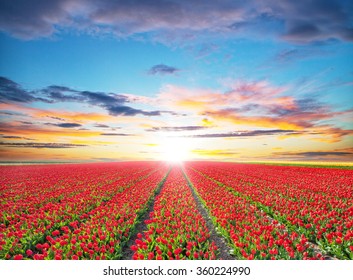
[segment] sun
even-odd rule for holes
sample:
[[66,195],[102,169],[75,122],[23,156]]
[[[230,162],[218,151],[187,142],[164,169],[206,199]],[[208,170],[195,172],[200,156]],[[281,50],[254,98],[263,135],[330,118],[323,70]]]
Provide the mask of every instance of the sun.
[[190,150],[188,141],[186,139],[179,137],[166,137],[162,139],[161,138],[160,148],[161,160],[174,163],[179,163],[188,160],[190,156]]

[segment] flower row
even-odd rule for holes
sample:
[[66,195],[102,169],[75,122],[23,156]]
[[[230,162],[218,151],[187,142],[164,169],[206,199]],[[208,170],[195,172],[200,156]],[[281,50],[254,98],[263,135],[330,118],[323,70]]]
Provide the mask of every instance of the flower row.
[[236,258],[243,259],[321,259],[323,256],[314,253],[313,249],[309,247],[306,237],[290,231],[283,225],[278,224],[277,221],[268,218],[265,213],[261,211],[251,204],[244,198],[236,195],[193,169],[186,167],[186,173],[193,186],[207,208],[218,230],[227,240],[232,249],[232,253]]
[[[60,173],[63,167],[62,177],[58,181],[54,181],[45,187],[49,189],[56,189],[53,186],[60,184],[63,192],[54,193],[40,206],[36,205],[37,200],[32,200],[33,204],[27,205],[27,209],[23,210],[22,214],[14,214],[9,211],[3,211],[4,222],[0,225],[0,258],[10,258],[20,255],[24,256],[26,251],[31,251],[36,252],[36,244],[40,244],[45,243],[50,236],[52,232],[65,228],[74,229],[77,225],[85,223],[97,208],[106,204],[118,194],[140,181],[142,181],[158,168],[158,164],[150,166],[152,168],[144,168],[144,164],[122,164],[105,166],[102,170],[101,165],[89,166],[88,170],[86,165],[77,165],[77,169],[72,168],[69,174],[66,168],[69,166],[52,166],[52,174]],[[40,183],[37,187],[34,181],[27,180],[28,192],[18,191],[18,196],[26,196],[30,192],[36,193],[36,188],[45,189]],[[38,167],[37,172],[43,175],[43,182],[45,179],[46,170],[42,170]],[[11,187],[8,185],[4,189],[6,190]],[[81,172],[90,170],[84,174]],[[34,177],[38,179],[38,174]],[[66,184],[62,184],[65,180]]]
[[206,176],[227,187],[250,202],[270,216],[284,224],[292,230],[304,235],[308,240],[319,245],[322,251],[331,254],[340,259],[353,259],[353,170],[344,170],[316,168],[289,167],[254,165],[221,164],[207,165],[193,164],[192,166]]
[[210,240],[210,235],[205,221],[197,208],[197,204],[179,166],[174,167],[168,176],[161,192],[157,197],[155,201],[153,212],[150,213],[150,218],[145,221],[147,227],[146,231],[138,233],[135,244],[130,248],[135,251],[132,259],[155,259],[159,260],[166,259],[216,259],[217,247]]

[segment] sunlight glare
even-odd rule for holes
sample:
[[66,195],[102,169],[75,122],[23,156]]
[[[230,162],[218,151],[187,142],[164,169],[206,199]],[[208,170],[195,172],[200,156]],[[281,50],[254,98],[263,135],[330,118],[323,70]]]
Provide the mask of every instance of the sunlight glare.
[[190,155],[189,152],[189,147],[187,139],[176,137],[165,137],[160,145],[161,149],[161,154],[162,160],[175,163],[179,163],[188,159]]

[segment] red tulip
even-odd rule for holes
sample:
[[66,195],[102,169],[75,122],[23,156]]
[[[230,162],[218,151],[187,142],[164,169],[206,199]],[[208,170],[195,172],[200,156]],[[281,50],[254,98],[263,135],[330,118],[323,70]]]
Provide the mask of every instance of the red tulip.
[[22,260],[23,258],[22,254],[18,254],[14,256],[14,260]]

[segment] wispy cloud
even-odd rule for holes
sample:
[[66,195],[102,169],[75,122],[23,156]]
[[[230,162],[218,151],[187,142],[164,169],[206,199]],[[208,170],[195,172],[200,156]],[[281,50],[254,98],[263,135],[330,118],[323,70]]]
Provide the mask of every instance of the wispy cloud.
[[88,145],[75,144],[67,143],[50,143],[30,142],[23,143],[5,142],[0,142],[1,147],[2,146],[20,148],[37,148],[42,149],[40,148],[59,149],[74,148],[79,147],[83,147]]
[[163,127],[153,127],[149,129],[146,129],[146,131],[155,132],[161,132],[159,131],[170,132],[187,131],[192,131],[205,129],[208,127],[202,126],[167,126]]
[[318,57],[327,57],[327,56],[332,54],[333,52],[326,51],[321,49],[305,48],[289,48],[279,51],[273,58],[272,56],[271,61],[274,61],[280,64],[288,64],[300,61],[300,60],[317,58]]
[[[281,137],[300,136],[308,136],[312,139],[329,142],[331,143],[341,141],[343,136],[353,135],[351,130],[339,127],[337,120],[344,119],[346,115],[351,115],[351,110],[339,111],[335,110],[332,106],[312,97],[297,97],[295,92],[291,86],[275,86],[266,81],[255,81],[238,80],[227,82],[228,90],[221,92],[209,89],[191,88],[186,88],[172,85],[168,85],[163,88],[157,99],[159,103],[170,108],[168,109],[187,111],[191,114],[196,114],[207,120],[214,125],[225,122],[238,126],[249,126],[268,129],[294,132],[285,134]],[[323,122],[330,123],[332,125],[323,125]]]
[[74,128],[81,127],[81,124],[75,123],[45,123],[46,125],[50,125],[59,127],[64,128]]
[[148,74],[153,75],[170,75],[175,74],[181,70],[172,66],[170,66],[163,64],[157,64],[159,65],[155,65],[148,70]]
[[189,136],[189,137],[198,138],[222,138],[241,137],[250,137],[259,136],[280,135],[290,135],[294,133],[296,133],[296,131],[292,130],[256,130],[252,131],[238,131],[226,133],[218,133],[202,134]]
[[57,136],[63,137],[67,136],[74,137],[78,137],[82,138],[89,137],[99,136],[101,132],[97,131],[90,130],[84,131],[76,129],[72,129],[60,128],[51,129],[50,126],[45,126],[37,124],[30,123],[26,124],[19,124],[15,122],[7,122],[3,123],[0,123],[0,132],[7,135],[10,135],[24,137],[30,136],[28,137],[39,139],[43,138],[45,139],[49,137],[59,137]]
[[348,160],[348,159],[352,160],[353,158],[353,148],[346,148],[344,149],[324,150],[305,151],[289,152],[276,152],[275,151],[274,156],[279,157],[281,157],[289,159],[300,159],[304,160],[308,159],[315,160],[321,159],[338,160]]
[[191,151],[193,153],[191,154],[196,154],[196,155],[209,158],[218,157],[222,157],[226,156],[227,157],[238,156],[239,154],[239,152],[233,150],[227,149],[195,149]]
[[329,151],[325,152],[308,152],[292,153],[288,154],[291,155],[296,155],[308,157],[325,156],[346,156],[350,155],[353,159],[353,153],[351,152],[332,152]]
[[133,136],[133,134],[119,133],[102,133],[99,135],[104,136]]
[[325,125],[321,125],[323,126],[318,126],[311,129],[312,139],[313,139],[317,141],[329,143],[333,143],[340,142],[344,136],[352,136],[353,134],[353,129],[345,129],[333,126]]
[[101,128],[111,128],[107,125],[103,124],[95,124],[94,127]]
[[241,106],[259,104],[263,105],[279,103],[279,102],[284,106],[291,106],[293,98],[289,96],[285,99],[279,95],[284,93],[288,89],[285,87],[277,87],[272,85],[266,81],[255,81],[238,80],[229,82],[226,86],[230,89],[224,92],[203,88],[189,88],[172,85],[167,85],[162,88],[157,99],[160,104],[164,104],[179,109],[189,109],[193,111],[197,110],[200,111],[213,110],[216,108],[227,108],[234,104],[243,105]]
[[33,140],[35,139],[24,137],[18,136],[4,135],[0,135],[1,138],[6,139],[22,140]]

